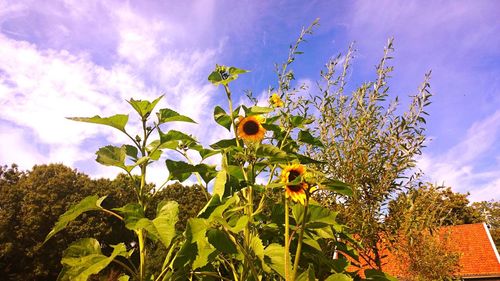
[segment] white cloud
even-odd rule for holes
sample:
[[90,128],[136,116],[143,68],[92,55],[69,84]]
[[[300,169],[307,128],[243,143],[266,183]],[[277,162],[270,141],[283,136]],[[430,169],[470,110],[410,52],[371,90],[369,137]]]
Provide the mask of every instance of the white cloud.
[[[95,157],[94,152],[100,146],[110,143],[119,144],[127,141],[126,137],[109,127],[78,123],[63,118],[69,116],[107,116],[118,113],[126,113],[132,110],[124,100],[130,98],[151,100],[165,93],[157,108],[169,107],[196,120],[199,124],[172,123],[165,126],[165,130],[174,128],[192,134],[206,145],[224,136],[228,137],[229,133],[215,124],[212,105],[220,90],[209,84],[206,78],[217,56],[225,45],[219,45],[214,49],[189,48],[175,45],[174,39],[184,36],[188,27],[181,27],[169,21],[144,17],[127,5],[117,7],[107,6],[103,17],[110,21],[102,24],[115,26],[119,34],[117,44],[113,45],[117,57],[104,65],[97,61],[84,49],[47,48],[36,43],[7,37],[5,33],[0,33],[0,103],[2,107],[0,118],[2,142],[0,162],[7,163],[14,162],[25,168],[29,168],[34,164],[61,162],[70,166],[85,165],[79,168],[96,177],[113,177],[121,171],[112,167],[88,166]],[[169,175],[162,159],[149,170],[148,179],[159,184]],[[93,5],[85,5],[76,10],[70,8],[77,4],[66,0],[65,5],[72,11],[74,19],[84,18],[83,15],[93,15]],[[26,17],[31,6],[22,4],[15,12],[17,17]],[[127,127],[130,132],[139,128],[138,122],[133,120],[132,113]],[[2,16],[14,11],[0,6]],[[215,163],[217,156],[205,162]],[[68,29],[63,20],[60,28]],[[75,30],[61,33],[64,37]],[[57,12],[49,9],[46,13]]]
[[[482,120],[473,124],[468,130],[462,141],[443,153],[426,153],[419,159],[418,164],[421,169],[430,177],[431,181],[435,182],[439,184],[443,183],[447,186],[451,186],[455,191],[464,192],[471,192],[471,201],[477,201],[495,199],[500,200],[500,157],[499,159],[500,148],[498,145],[500,142],[500,109],[493,114]],[[478,167],[481,162],[479,159],[486,163],[489,159],[490,164],[485,167]]]
[[33,165],[42,163],[45,157],[37,151],[36,146],[31,139],[31,136],[22,129],[9,126],[9,125],[0,123],[0,138],[2,141],[2,145],[0,145],[1,165],[16,163],[23,169],[30,169]]

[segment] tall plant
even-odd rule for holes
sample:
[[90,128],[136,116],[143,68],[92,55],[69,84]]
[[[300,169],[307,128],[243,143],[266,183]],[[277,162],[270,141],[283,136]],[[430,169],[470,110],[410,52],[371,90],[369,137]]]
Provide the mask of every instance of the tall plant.
[[359,248],[363,261],[374,268],[382,269],[382,248],[390,226],[383,220],[387,213],[387,201],[401,191],[415,184],[419,174],[415,168],[417,155],[421,154],[425,139],[426,108],[430,103],[431,94],[429,90],[430,73],[426,74],[423,82],[416,95],[412,96],[409,108],[400,114],[397,109],[399,104],[398,98],[388,102],[389,86],[388,79],[393,69],[389,64],[393,50],[393,40],[389,39],[382,58],[376,69],[376,77],[374,81],[365,83],[350,93],[346,93],[349,70],[354,51],[352,45],[345,56],[333,58],[326,65],[326,69],[321,72],[320,94],[315,96],[312,103],[319,115],[314,127],[324,145],[318,149],[310,148],[309,155],[323,161],[318,167],[328,175],[343,180],[352,186],[353,194],[349,197],[324,194],[321,198],[325,204],[340,212],[341,218],[360,237],[363,247]]
[[[132,143],[121,146],[107,146],[98,150],[97,161],[102,164],[119,167],[131,176],[134,168],[140,169],[140,181],[133,188],[136,194],[136,201],[112,210],[104,209],[101,204],[105,197],[90,196],[64,214],[46,238],[49,239],[83,212],[98,210],[122,220],[126,227],[134,231],[137,238],[137,247],[123,244],[114,245],[111,253],[104,255],[95,239],[83,239],[72,244],[65,252],[60,280],[84,280],[114,262],[122,266],[124,271],[119,280],[286,280],[352,280],[357,274],[347,272],[350,261],[357,259],[356,253],[343,242],[352,239],[346,232],[343,225],[336,223],[336,213],[320,205],[312,199],[312,194],[318,190],[327,190],[347,195],[351,193],[349,186],[314,169],[312,165],[318,161],[303,154],[306,146],[323,147],[322,142],[306,127],[312,121],[305,111],[287,105],[292,103],[297,104],[293,97],[294,89],[289,86],[294,74],[288,68],[298,53],[297,48],[305,35],[310,34],[313,26],[303,30],[296,44],[292,46],[288,61],[280,67],[278,89],[271,94],[267,106],[234,105],[230,84],[247,71],[235,67],[217,66],[207,79],[213,84],[222,87],[227,99],[227,107],[215,106],[214,121],[234,134],[234,138],[219,140],[206,149],[194,137],[175,130],[163,131],[161,125],[170,122],[195,122],[169,108],[160,109],[156,114],[157,120],[151,123],[150,118],[161,97],[151,102],[131,99],[129,103],[135,110],[142,124],[142,132],[134,137],[125,129],[129,115],[115,115],[110,117],[70,118],[73,120],[108,125],[124,133]],[[159,203],[154,220],[144,215],[151,201],[159,189],[149,189],[145,179],[149,165],[160,158],[164,150],[173,150],[185,157],[185,161],[165,159],[169,175],[167,180],[183,181],[194,175],[202,186],[209,201],[196,217],[189,220],[183,234],[175,232],[178,208],[175,202]],[[168,249],[161,271],[149,274],[145,271],[147,260],[146,243],[161,243]],[[343,253],[333,260],[321,252],[326,242],[336,240],[337,249]],[[220,169],[203,163],[205,159],[214,155],[221,155]],[[390,278],[378,271],[365,271],[367,277],[385,280]],[[194,163],[187,155],[190,150],[199,153],[202,163]],[[209,183],[212,187],[212,194],[208,192]]]

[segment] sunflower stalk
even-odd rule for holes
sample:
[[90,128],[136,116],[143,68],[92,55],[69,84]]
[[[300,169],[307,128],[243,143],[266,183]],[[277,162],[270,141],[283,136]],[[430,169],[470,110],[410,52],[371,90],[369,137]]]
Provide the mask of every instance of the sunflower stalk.
[[290,270],[288,261],[290,255],[289,250],[290,246],[289,235],[289,205],[288,201],[289,201],[286,197],[285,200],[285,237],[284,241],[285,245],[285,251],[284,255],[285,261],[285,280],[290,280]]
[[236,124],[233,114],[233,107],[231,95],[231,92],[228,85],[226,84],[224,84],[224,88],[227,96],[228,101],[229,115],[235,136],[236,143],[237,147],[240,147],[239,139],[238,138]]
[[295,280],[295,278],[297,274],[302,249],[303,239],[304,234],[308,208],[309,199],[307,196],[304,207],[304,211],[301,224],[300,226],[300,230],[298,239],[298,243],[296,251],[295,256],[291,278],[291,280]]

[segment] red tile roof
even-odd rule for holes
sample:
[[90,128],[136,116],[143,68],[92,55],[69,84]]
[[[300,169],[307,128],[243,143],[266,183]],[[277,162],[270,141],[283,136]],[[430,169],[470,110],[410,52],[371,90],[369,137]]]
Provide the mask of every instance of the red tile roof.
[[449,237],[452,250],[461,253],[459,262],[461,267],[459,274],[464,277],[481,275],[482,276],[489,276],[491,275],[500,276],[500,258],[498,253],[489,233],[489,231],[485,223],[479,223],[475,224],[469,224],[445,227],[441,228],[441,232],[449,231],[450,235]]
[[[465,278],[492,277],[500,277],[500,257],[494,244],[486,224],[481,223],[470,224],[442,227],[438,232],[440,236],[446,234],[449,242],[450,250],[460,253],[459,263],[460,269],[457,275]],[[401,276],[401,261],[397,260],[396,256],[384,251],[383,255],[387,253],[387,257],[383,261],[384,265],[382,270],[394,276]]]

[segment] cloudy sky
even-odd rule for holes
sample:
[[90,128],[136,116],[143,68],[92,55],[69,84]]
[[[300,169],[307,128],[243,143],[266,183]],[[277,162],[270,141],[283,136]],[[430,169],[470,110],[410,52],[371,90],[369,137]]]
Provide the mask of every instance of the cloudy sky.
[[[54,1],[0,0],[0,164],[18,163],[24,170],[41,163],[63,163],[96,177],[116,175],[117,170],[100,166],[95,161],[94,152],[101,146],[111,143],[117,144],[126,140],[112,129],[66,120],[65,116],[103,116],[130,112],[125,99],[150,99],[166,94],[159,107],[169,107],[198,121],[198,125],[186,125],[181,129],[197,136],[205,145],[228,134],[215,126],[212,118],[213,106],[225,102],[223,92],[209,84],[206,78],[216,63],[240,67],[251,71],[236,82],[235,94],[244,97],[243,90],[251,90],[258,95],[275,83],[274,64],[285,60],[289,44],[293,42],[303,26],[320,17],[320,25],[302,48],[304,52],[295,65],[297,81],[318,81],[320,69],[329,58],[345,51],[352,41],[357,50],[349,82],[353,87],[374,78],[374,68],[389,37],[395,37],[394,71],[391,81],[391,95],[404,97],[415,92],[425,73],[432,69],[433,102],[429,109],[428,128],[429,143],[418,163],[429,181],[450,186],[457,192],[470,192],[472,200],[500,199],[500,17],[500,2],[496,1],[217,1],[204,0],[196,1],[82,1],[70,0]],[[166,175],[166,168],[156,166],[151,179],[156,180]]]

